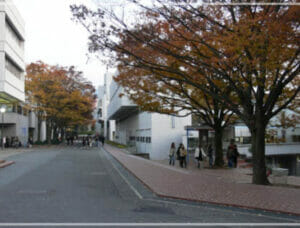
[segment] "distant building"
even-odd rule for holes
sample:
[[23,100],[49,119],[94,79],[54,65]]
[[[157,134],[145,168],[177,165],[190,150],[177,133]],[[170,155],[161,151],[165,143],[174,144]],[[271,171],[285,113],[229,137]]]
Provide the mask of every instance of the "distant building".
[[109,87],[112,77],[111,73],[106,72],[105,74],[104,81],[104,85],[98,87],[97,98],[97,105],[95,114],[96,124],[96,134],[105,136],[106,139],[109,140],[113,141],[114,136],[115,132],[115,125],[114,120],[108,120],[107,113],[107,108],[109,104],[110,89]]
[[128,145],[130,150],[134,153],[147,155],[150,159],[157,160],[166,159],[168,156],[170,146],[172,142],[176,142],[176,147],[182,142],[182,138],[185,133],[184,126],[191,124],[191,116],[181,118],[162,114],[140,111],[138,106],[130,101],[127,96],[120,97],[119,95],[124,92],[122,87],[113,81],[110,87],[111,92],[107,115],[110,120],[116,120],[116,126],[115,141],[119,143]]

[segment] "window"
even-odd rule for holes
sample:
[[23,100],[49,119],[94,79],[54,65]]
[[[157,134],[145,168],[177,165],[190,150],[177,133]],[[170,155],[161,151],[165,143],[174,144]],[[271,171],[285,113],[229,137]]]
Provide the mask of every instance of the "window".
[[18,105],[17,108],[17,112],[18,114],[22,114],[22,107]]
[[7,36],[13,40],[18,46],[22,48],[23,46],[23,41],[19,34],[16,31],[8,20],[6,20],[6,32]]
[[16,77],[20,79],[22,75],[22,71],[8,58],[5,58],[5,68]]
[[130,136],[129,139],[131,141],[135,141],[135,136]]
[[17,111],[17,105],[13,105],[12,110],[13,113],[16,113]]
[[151,137],[146,137],[146,143],[151,143]]

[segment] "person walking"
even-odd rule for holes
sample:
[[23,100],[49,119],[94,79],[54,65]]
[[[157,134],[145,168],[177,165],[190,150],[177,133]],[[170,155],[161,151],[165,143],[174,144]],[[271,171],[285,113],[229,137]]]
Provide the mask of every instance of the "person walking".
[[213,166],[213,149],[211,144],[208,145],[207,155],[209,159],[209,167],[212,168]]
[[172,141],[169,153],[169,165],[173,165],[174,167],[175,163],[175,151],[176,153],[175,143],[173,142]]
[[236,144],[234,143],[234,139],[231,139],[230,141],[230,145],[228,146],[227,153],[228,167],[232,168],[232,167],[236,168],[237,166],[237,159],[239,155]]
[[187,166],[186,160],[187,152],[183,144],[181,144],[179,152],[180,152],[180,165],[182,168],[186,168]]
[[195,148],[195,152],[194,156],[197,161],[197,167],[200,168],[200,161],[204,160],[203,159],[203,156],[202,151],[203,151],[201,146],[200,143],[196,149]]

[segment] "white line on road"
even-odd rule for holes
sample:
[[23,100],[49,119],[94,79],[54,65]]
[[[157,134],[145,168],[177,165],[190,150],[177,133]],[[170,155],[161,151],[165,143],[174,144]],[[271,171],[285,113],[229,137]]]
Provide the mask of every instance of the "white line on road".
[[[119,170],[112,162],[111,163],[114,168],[122,178],[132,190],[137,196],[139,199],[143,199],[143,197],[134,187],[128,180]],[[106,154],[107,152],[104,149],[104,151]],[[100,155],[100,150],[99,152],[99,157]],[[101,147],[102,152],[103,150]]]
[[92,227],[96,226],[111,227],[133,227],[137,226],[139,227],[143,226],[148,227],[153,227],[157,226],[162,227],[198,227],[202,226],[209,227],[223,226],[221,227],[249,226],[254,227],[258,226],[267,227],[299,227],[300,223],[0,223],[0,227],[1,226],[30,227],[43,226],[60,226],[58,227],[67,226],[73,227],[78,226],[83,226],[88,227],[86,226]]

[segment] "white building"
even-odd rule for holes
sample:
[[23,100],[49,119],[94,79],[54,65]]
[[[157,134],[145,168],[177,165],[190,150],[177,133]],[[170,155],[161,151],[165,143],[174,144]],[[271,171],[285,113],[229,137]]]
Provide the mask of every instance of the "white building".
[[0,103],[13,103],[21,101],[25,102],[24,83],[25,78],[24,45],[24,36],[25,38],[24,29],[24,24],[23,20],[16,9],[11,0],[0,0]]
[[0,0],[0,106],[6,106],[6,111],[1,117],[1,128],[4,137],[13,137],[18,136],[19,140],[24,144],[28,141],[29,133],[34,136],[33,131],[36,125],[34,115],[24,108],[25,96],[24,88],[25,82],[25,72],[24,49],[25,32],[24,30],[25,24],[18,11],[11,0]]
[[145,112],[141,112],[138,106],[133,103],[125,96],[120,97],[119,95],[123,93],[123,88],[113,81],[110,87],[111,95],[107,115],[110,120],[116,120],[116,126],[115,141],[119,143],[129,145],[134,152],[140,154],[149,154],[150,159],[157,160],[168,158],[169,149],[172,142],[175,142],[176,148],[182,141],[182,137],[185,133],[184,126],[191,124],[191,116],[181,118],[172,116],[155,113]]
[[108,120],[107,113],[107,109],[109,102],[109,96],[110,92],[109,87],[112,77],[111,73],[106,72],[105,75],[104,81],[104,85],[98,87],[97,99],[96,116],[95,115],[96,123],[96,132],[97,134],[105,136],[105,138],[109,140],[113,140],[115,132],[115,121],[111,120]]

